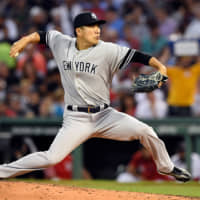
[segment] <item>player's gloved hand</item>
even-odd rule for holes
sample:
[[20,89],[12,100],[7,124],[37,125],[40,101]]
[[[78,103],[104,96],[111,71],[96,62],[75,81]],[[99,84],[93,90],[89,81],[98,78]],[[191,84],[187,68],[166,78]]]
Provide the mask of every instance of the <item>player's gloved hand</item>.
[[135,92],[150,92],[160,87],[161,84],[159,83],[165,83],[167,81],[168,77],[164,75],[162,75],[159,71],[148,74],[140,74],[133,82],[132,87],[132,91]]

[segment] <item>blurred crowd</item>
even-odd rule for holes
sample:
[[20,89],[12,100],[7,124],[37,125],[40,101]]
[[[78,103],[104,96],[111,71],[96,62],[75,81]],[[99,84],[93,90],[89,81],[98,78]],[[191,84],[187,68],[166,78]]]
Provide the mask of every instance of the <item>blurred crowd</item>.
[[59,73],[55,62],[49,49],[43,45],[29,45],[16,59],[9,57],[9,51],[12,43],[23,36],[38,30],[48,31],[54,29],[73,36],[74,31],[72,23],[75,16],[82,11],[87,10],[94,12],[98,17],[107,20],[107,24],[102,27],[102,40],[112,42],[132,48],[137,49],[157,57],[168,67],[168,71],[169,81],[167,85],[151,93],[145,94],[131,94],[131,87],[132,81],[139,73],[151,73],[153,69],[148,66],[143,66],[140,64],[132,64],[124,70],[119,72],[113,79],[113,85],[110,93],[112,106],[121,111],[140,118],[160,118],[168,116],[200,116],[200,85],[199,81],[200,71],[200,62],[198,54],[178,55],[177,57],[170,49],[169,42],[182,38],[192,38],[196,40],[200,39],[200,2],[196,0],[103,0],[50,0],[46,1],[38,0],[0,0],[0,116],[5,117],[62,117],[64,107],[63,96],[63,90],[60,83]]

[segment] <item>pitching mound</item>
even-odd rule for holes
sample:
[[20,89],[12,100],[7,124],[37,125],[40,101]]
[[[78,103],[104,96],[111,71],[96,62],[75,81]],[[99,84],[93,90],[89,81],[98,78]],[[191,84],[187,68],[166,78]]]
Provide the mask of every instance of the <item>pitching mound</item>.
[[148,194],[131,192],[117,191],[112,191],[95,189],[81,188],[65,186],[61,186],[55,185],[30,183],[20,182],[14,182],[2,181],[0,184],[0,199],[3,200],[59,200],[63,199],[72,200],[128,200],[166,200],[195,200],[200,198],[194,198],[175,196]]

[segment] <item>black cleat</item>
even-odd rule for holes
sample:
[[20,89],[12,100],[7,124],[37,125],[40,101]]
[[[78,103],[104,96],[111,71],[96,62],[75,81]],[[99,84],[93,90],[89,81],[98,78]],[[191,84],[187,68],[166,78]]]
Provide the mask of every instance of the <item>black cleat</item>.
[[180,168],[174,167],[172,171],[173,172],[168,173],[160,172],[162,174],[173,176],[174,176],[176,180],[183,182],[187,182],[187,181],[191,180],[191,175],[187,170]]

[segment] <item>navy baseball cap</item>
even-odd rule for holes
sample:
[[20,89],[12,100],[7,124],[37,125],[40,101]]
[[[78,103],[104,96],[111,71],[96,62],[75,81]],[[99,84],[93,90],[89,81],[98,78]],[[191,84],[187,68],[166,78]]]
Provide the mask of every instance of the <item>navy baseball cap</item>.
[[99,19],[97,17],[95,13],[91,12],[84,12],[80,14],[75,17],[74,22],[74,29],[75,29],[82,26],[87,26],[97,24],[105,24],[106,22],[105,20]]

